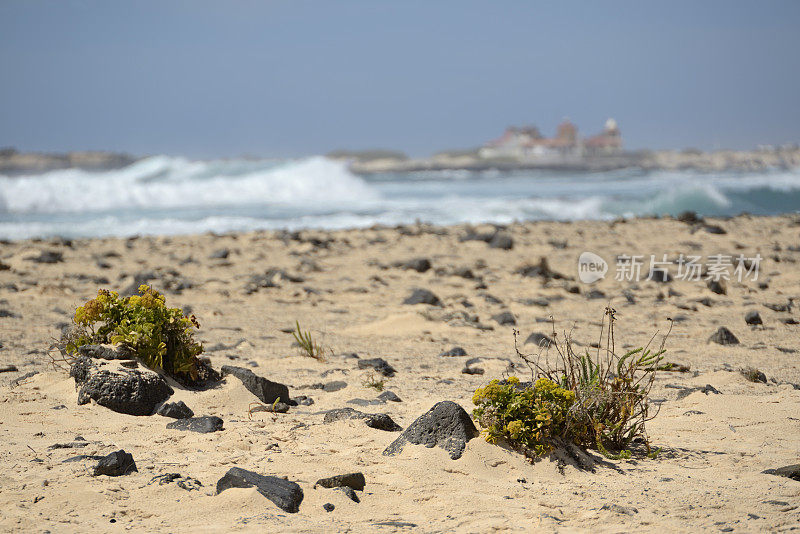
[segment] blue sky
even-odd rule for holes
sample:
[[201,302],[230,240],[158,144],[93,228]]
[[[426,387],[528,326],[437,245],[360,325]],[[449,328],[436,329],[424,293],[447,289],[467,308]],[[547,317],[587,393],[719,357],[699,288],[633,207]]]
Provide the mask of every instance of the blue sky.
[[608,116],[616,117],[630,148],[749,148],[761,143],[800,142],[800,2],[674,1],[534,2],[512,1],[294,1],[156,2],[3,0],[0,8],[0,145],[30,150],[107,149],[141,154],[166,153],[200,157],[240,155],[295,156],[345,148],[388,147],[423,156],[441,149],[476,146],[497,135],[509,124],[535,124],[549,136],[564,117],[570,117],[586,135],[598,131]]

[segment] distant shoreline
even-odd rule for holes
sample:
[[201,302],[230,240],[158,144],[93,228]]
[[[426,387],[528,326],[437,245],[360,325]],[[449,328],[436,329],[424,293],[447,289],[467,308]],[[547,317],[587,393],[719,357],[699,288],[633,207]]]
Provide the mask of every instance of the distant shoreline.
[[366,175],[383,173],[456,170],[477,171],[498,170],[502,171],[525,170],[540,170],[584,172],[600,172],[625,169],[660,170],[674,171],[689,170],[704,172],[745,171],[764,171],[774,169],[790,169],[800,167],[800,148],[794,146],[779,148],[744,151],[727,150],[704,152],[691,150],[677,151],[641,151],[610,155],[587,156],[579,158],[566,158],[559,160],[521,160],[509,158],[484,158],[475,153],[443,153],[427,158],[413,159],[397,157],[371,158],[355,156],[348,158],[336,158],[348,162],[349,169],[356,174]]
[[[409,158],[401,153],[385,151],[339,151],[327,155],[329,159],[345,162],[352,173],[363,175],[399,172],[450,171],[490,171],[539,170],[585,172],[601,172],[625,169],[660,170],[674,171],[689,170],[704,172],[747,171],[762,171],[778,169],[790,169],[800,167],[800,147],[790,146],[741,151],[723,150],[708,152],[693,150],[670,150],[629,152],[618,154],[556,160],[521,160],[510,158],[484,158],[473,152],[446,152],[424,158]],[[70,169],[93,171],[105,171],[123,168],[145,158],[127,154],[101,151],[79,151],[60,153],[23,152],[8,148],[0,150],[0,175],[17,176]]]

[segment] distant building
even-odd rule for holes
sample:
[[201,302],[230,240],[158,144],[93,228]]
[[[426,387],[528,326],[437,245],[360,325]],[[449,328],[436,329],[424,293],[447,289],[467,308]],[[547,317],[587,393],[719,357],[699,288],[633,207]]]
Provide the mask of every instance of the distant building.
[[544,138],[535,126],[521,127],[509,127],[500,138],[490,141],[478,151],[482,158],[510,158],[522,161],[554,161],[575,160],[590,155],[604,155],[617,154],[622,151],[622,141],[619,129],[614,119],[608,119],[602,132],[585,140],[580,137],[577,127],[569,120],[565,120],[558,126],[556,136],[552,138]]

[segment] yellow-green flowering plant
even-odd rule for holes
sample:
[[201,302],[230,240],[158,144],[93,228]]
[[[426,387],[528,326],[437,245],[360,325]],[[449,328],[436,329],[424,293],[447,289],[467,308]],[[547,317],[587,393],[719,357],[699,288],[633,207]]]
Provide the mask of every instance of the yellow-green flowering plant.
[[200,327],[194,316],[186,317],[180,308],[167,308],[164,296],[147,285],[141,285],[137,295],[121,298],[117,292],[100,289],[97,296],[76,309],[73,319],[73,329],[64,341],[64,351],[73,356],[81,346],[92,344],[113,344],[129,352],[147,366],[155,370],[161,370],[185,384],[192,384],[198,380],[201,366],[197,357],[203,350],[202,345],[194,341],[193,329]]
[[593,356],[588,350],[581,354],[576,353],[569,337],[560,343],[555,341],[551,344],[555,354],[553,360],[541,354],[534,359],[515,350],[531,370],[533,381],[523,383],[514,375],[502,381],[493,380],[487,385],[476,390],[472,399],[476,407],[473,414],[489,442],[503,440],[533,459],[547,454],[561,441],[587,448],[593,448],[610,458],[628,458],[632,455],[629,448],[635,439],[644,444],[648,454],[652,455],[645,428],[645,422],[652,418],[648,397],[656,373],[663,360],[665,337],[658,350],[650,350],[649,345],[619,355],[615,353],[614,332],[615,311],[608,307],[605,314],[609,319],[607,328],[601,327],[601,346]]

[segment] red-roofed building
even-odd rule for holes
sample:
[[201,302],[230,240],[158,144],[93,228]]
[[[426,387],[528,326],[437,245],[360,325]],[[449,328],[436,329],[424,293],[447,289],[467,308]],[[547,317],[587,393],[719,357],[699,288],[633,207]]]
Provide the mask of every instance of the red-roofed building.
[[616,123],[612,118],[608,120],[602,133],[584,140],[580,137],[577,127],[566,118],[558,127],[556,136],[552,138],[544,138],[536,127],[509,127],[500,138],[490,141],[480,149],[480,155],[485,158],[513,158],[519,160],[537,161],[550,160],[578,159],[587,155],[616,154],[622,150],[622,142],[619,130]]

